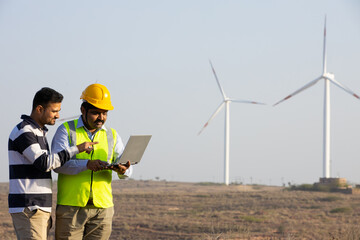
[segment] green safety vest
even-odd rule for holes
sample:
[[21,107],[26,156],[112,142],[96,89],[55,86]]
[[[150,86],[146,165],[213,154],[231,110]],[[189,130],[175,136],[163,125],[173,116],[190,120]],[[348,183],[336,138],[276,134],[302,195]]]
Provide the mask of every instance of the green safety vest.
[[[75,175],[68,175],[59,173],[58,178],[57,204],[62,205],[85,207],[87,204],[92,191],[93,202],[94,206],[100,208],[107,208],[113,206],[112,187],[111,189],[112,174],[112,170],[103,170],[95,172],[88,169]],[[108,131],[101,129],[96,132],[93,141],[100,143],[93,145],[93,151],[89,154],[83,152],[76,155],[76,159],[95,160],[101,160],[110,163],[113,161],[114,148],[117,134],[114,129]],[[84,142],[91,142],[91,140],[83,127],[77,128],[78,119],[63,123],[68,132],[70,146],[78,145]]]

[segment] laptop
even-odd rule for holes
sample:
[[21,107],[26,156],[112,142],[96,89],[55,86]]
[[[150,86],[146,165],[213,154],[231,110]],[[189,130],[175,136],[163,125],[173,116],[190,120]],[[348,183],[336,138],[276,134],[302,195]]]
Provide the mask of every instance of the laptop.
[[126,164],[128,160],[129,162],[130,160],[131,165],[138,164],[140,161],[151,138],[153,136],[151,135],[131,135],[120,158],[121,159],[116,159],[114,163],[113,163],[108,166],[120,164]]

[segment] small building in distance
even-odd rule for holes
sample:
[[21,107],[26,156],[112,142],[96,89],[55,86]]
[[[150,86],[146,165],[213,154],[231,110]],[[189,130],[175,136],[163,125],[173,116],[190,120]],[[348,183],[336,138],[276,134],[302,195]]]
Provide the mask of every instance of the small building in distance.
[[315,183],[315,185],[317,185],[320,187],[327,187],[333,192],[340,192],[348,194],[359,193],[360,193],[360,188],[353,189],[352,186],[347,184],[347,182],[346,178],[320,178],[318,183]]
[[320,178],[319,182],[318,184],[330,186],[345,187],[347,187],[347,182],[346,178]]

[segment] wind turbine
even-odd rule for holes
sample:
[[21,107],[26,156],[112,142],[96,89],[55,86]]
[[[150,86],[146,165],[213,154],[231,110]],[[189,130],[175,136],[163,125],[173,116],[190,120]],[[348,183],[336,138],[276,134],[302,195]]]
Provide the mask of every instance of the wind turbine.
[[229,153],[230,147],[229,149],[230,139],[230,103],[233,102],[243,103],[258,104],[264,104],[252,101],[243,100],[232,98],[227,97],[219,81],[211,61],[209,61],[214,75],[221,93],[223,97],[223,101],[213,114],[212,114],[210,118],[203,127],[198,134],[199,136],[203,130],[207,127],[210,122],[219,112],[224,106],[225,104],[225,129],[224,150],[224,181],[225,185],[229,185]]
[[330,169],[330,86],[329,88],[330,82],[342,89],[348,93],[359,99],[359,96],[357,95],[348,88],[340,83],[335,79],[334,74],[327,72],[326,63],[326,15],[325,18],[324,31],[323,54],[323,70],[322,75],[307,84],[293,93],[289,95],[280,101],[273,105],[274,106],[284,101],[306,89],[312,86],[322,79],[324,80],[324,104],[323,127],[323,178],[331,178]]

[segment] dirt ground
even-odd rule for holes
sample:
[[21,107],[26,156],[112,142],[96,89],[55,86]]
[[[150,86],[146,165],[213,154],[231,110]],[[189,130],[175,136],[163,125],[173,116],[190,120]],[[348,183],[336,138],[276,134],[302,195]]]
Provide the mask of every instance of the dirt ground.
[[[360,214],[360,195],[351,195],[339,193],[330,193],[295,191],[289,191],[281,187],[274,187],[254,185],[234,185],[226,186],[221,184],[205,183],[188,183],[156,181],[116,180],[113,184],[113,192],[115,207],[115,214],[113,220],[113,228],[111,239],[135,239],[139,240],[153,239],[253,239],[257,240],[262,239],[360,239],[360,228],[358,223]],[[7,206],[8,183],[0,183],[0,239],[16,239]],[[54,207],[56,196],[56,183],[54,183]],[[54,230],[53,228],[49,239],[54,239]]]

